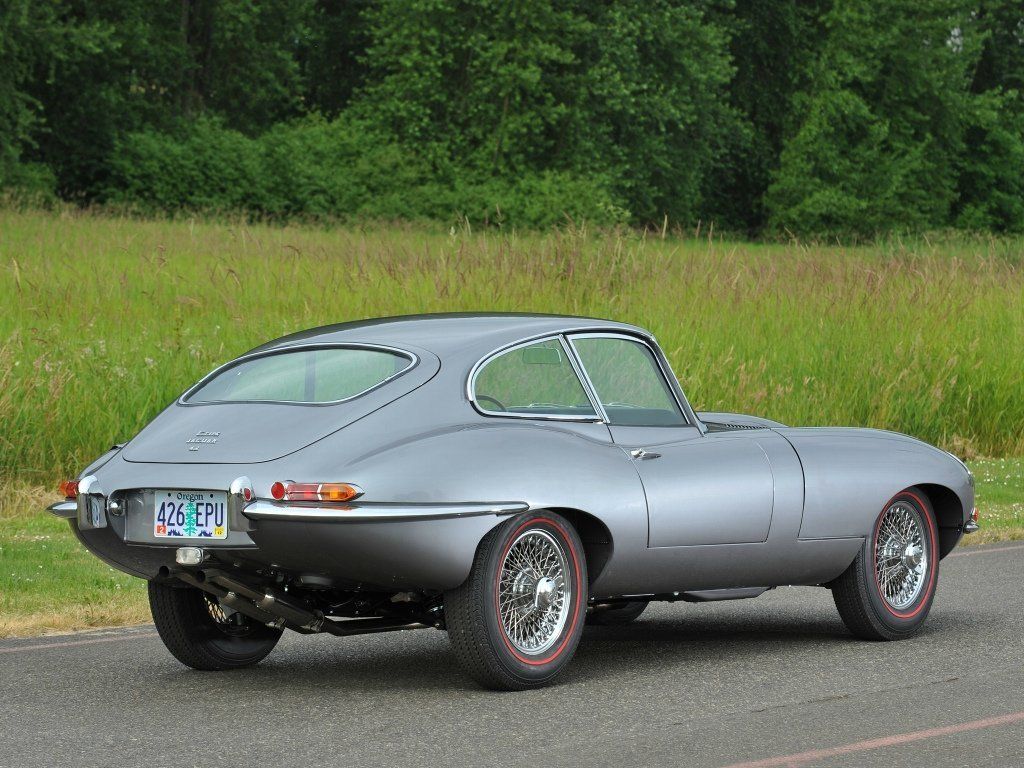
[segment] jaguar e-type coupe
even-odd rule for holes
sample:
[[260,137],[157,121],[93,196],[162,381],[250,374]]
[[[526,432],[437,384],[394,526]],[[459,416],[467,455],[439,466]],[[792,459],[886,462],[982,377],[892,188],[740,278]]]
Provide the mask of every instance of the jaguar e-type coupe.
[[631,325],[603,320],[543,315],[468,314],[401,317],[348,323],[301,332],[263,345],[209,373],[125,445],[117,445],[62,487],[67,500],[52,506],[89,550],[115,568],[146,580],[155,627],[172,655],[194,669],[219,670],[256,664],[272,650],[285,629],[342,636],[431,627],[447,631],[456,657],[471,676],[488,688],[521,689],[547,684],[570,662],[586,624],[622,624],[637,618],[650,601],[708,601],[752,598],[778,585],[813,585],[831,588],[840,616],[854,636],[875,640],[907,638],[922,626],[935,597],[940,561],[977,523],[972,475],[957,457],[907,436],[869,429],[795,428],[753,416],[694,412],[651,333]]

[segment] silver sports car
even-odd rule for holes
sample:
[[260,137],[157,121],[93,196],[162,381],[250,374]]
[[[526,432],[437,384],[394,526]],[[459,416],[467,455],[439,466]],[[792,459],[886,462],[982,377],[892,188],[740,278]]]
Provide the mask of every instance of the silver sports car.
[[622,624],[637,618],[650,601],[707,601],[752,598],[780,584],[829,587],[844,623],[858,638],[893,640],[920,629],[934,599],[941,559],[977,525],[972,474],[958,458],[905,435],[867,429],[795,428],[751,415],[694,412],[652,335],[639,327],[603,320],[541,315],[469,314],[402,317],[341,324],[298,333],[263,345],[215,370],[182,395],[127,444],[115,446],[62,488],[67,500],[52,506],[87,548],[110,565],[147,581],[153,619],[169,652],[191,668],[217,670],[256,664],[272,650],[284,629],[345,635],[431,627],[448,631],[455,655],[473,678],[492,689],[521,689],[547,684],[569,663],[586,624]]

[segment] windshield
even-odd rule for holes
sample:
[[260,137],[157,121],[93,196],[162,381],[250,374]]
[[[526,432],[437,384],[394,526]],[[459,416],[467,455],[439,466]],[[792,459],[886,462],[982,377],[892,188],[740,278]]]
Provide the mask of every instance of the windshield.
[[263,401],[305,403],[330,403],[353,398],[374,388],[405,371],[414,364],[411,355],[378,348],[330,347],[277,352],[241,361],[219,371],[188,394],[183,402],[195,403]]

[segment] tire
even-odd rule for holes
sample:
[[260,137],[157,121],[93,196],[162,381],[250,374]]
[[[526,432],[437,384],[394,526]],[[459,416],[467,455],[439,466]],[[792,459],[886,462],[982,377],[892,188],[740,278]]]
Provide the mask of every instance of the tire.
[[214,598],[194,587],[177,587],[150,581],[148,585],[149,600],[152,614],[159,636],[172,655],[182,663],[197,670],[216,671],[241,668],[257,664],[271,652],[282,635],[282,630],[268,627],[240,614],[226,615]]
[[619,626],[629,624],[640,616],[648,606],[648,601],[632,601],[623,603],[604,606],[597,606],[586,618],[586,624],[594,626]]
[[[921,628],[931,608],[939,576],[939,554],[938,531],[935,515],[927,496],[916,488],[910,488],[894,496],[882,510],[854,563],[830,585],[839,614],[848,628],[855,636],[869,640],[896,640],[910,637]],[[920,543],[920,576],[913,576],[919,569],[913,564]]]
[[469,675],[484,687],[497,690],[522,690],[547,685],[563,670],[573,656],[583,630],[588,590],[586,563],[580,538],[574,528],[562,516],[541,510],[511,519],[488,533],[480,543],[468,579],[459,587],[444,594],[444,608],[447,630],[456,657]]

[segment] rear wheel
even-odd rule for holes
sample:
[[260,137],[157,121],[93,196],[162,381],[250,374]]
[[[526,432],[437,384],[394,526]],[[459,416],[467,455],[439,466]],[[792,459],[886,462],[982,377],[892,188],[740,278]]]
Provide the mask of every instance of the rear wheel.
[[621,603],[595,606],[586,619],[587,625],[610,626],[618,626],[630,623],[639,617],[648,606],[648,601],[633,601]]
[[282,630],[265,626],[244,615],[219,605],[215,597],[193,587],[177,587],[150,581],[148,587],[151,612],[159,635],[168,650],[182,663],[195,669],[209,671],[233,669],[257,664],[271,652],[282,635]]
[[934,513],[926,496],[915,487],[894,496],[883,509],[855,561],[831,586],[835,603],[844,622],[855,636],[873,640],[893,640],[908,637],[918,631],[929,613],[937,584],[939,567],[938,534]]
[[480,544],[469,578],[459,587],[444,594],[445,621],[455,655],[468,673],[484,687],[505,690],[518,690],[545,685],[561,672],[573,655],[582,632],[587,599],[587,571],[581,542],[574,528],[563,517],[546,511],[512,519],[489,533]]

